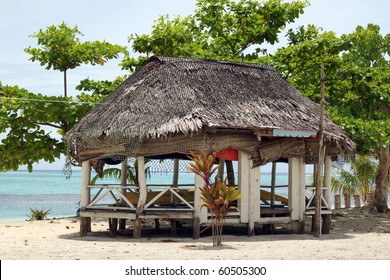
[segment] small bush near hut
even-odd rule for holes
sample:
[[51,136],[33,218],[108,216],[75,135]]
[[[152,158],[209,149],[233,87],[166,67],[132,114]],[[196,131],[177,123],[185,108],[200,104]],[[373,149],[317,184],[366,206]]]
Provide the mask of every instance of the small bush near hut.
[[31,214],[32,215],[28,216],[28,221],[41,220],[47,219],[47,215],[50,213],[51,209],[45,210],[47,209],[33,209],[30,207]]

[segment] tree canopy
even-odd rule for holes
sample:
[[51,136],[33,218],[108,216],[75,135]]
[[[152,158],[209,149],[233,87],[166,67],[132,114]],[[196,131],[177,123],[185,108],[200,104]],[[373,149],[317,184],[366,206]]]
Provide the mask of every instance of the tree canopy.
[[64,96],[67,97],[66,74],[67,70],[76,68],[82,64],[89,64],[94,65],[99,64],[103,66],[106,60],[117,58],[120,53],[127,53],[126,48],[118,45],[111,44],[105,41],[92,41],[81,42],[80,38],[83,34],[79,30],[77,26],[71,27],[64,23],[57,26],[53,24],[45,29],[31,35],[31,37],[36,38],[38,47],[37,48],[29,47],[25,49],[25,52],[31,55],[30,60],[33,61],[39,61],[42,67],[44,65],[47,70],[51,69],[60,71],[64,73]]
[[168,16],[161,16],[155,21],[150,34],[134,34],[129,37],[129,41],[132,45],[133,50],[141,55],[138,59],[130,58],[123,61],[122,66],[126,69],[137,69],[143,61],[151,55],[172,56],[186,56],[200,58],[207,58],[237,61],[237,60],[256,61],[260,54],[266,53],[266,49],[260,47],[265,43],[274,44],[279,41],[279,35],[288,24],[294,22],[303,12],[308,3],[307,1],[296,1],[289,3],[279,0],[274,0],[261,2],[253,0],[242,0],[238,1],[226,0],[198,0],[196,4],[197,8],[192,15],[183,18],[178,16],[172,19]]
[[319,76],[319,65],[324,63],[326,70],[327,109],[333,120],[343,128],[357,144],[359,154],[375,155],[379,160],[374,204],[381,212],[387,209],[387,197],[390,174],[390,157],[389,153],[390,139],[390,64],[389,60],[390,34],[382,35],[379,26],[369,23],[366,28],[358,26],[354,32],[337,37],[334,32],[324,32],[313,26],[301,27],[297,30],[290,30],[288,34],[289,44],[285,47],[278,49],[275,54],[264,58],[267,63],[273,65],[296,87],[303,93],[314,100],[318,99],[320,81]]
[[95,82],[91,81],[82,81],[78,88],[82,90],[88,90],[92,94],[81,93],[74,97],[68,97],[66,93],[66,71],[88,63],[94,65],[98,64],[103,65],[106,60],[118,57],[120,53],[127,53],[126,48],[103,41],[85,42],[80,41],[81,32],[76,27],[68,27],[64,22],[58,26],[53,25],[32,35],[32,37],[37,39],[38,48],[30,47],[24,50],[31,55],[31,61],[37,60],[48,69],[58,70],[64,73],[64,96],[50,96],[39,93],[33,93],[16,86],[3,86],[0,82],[0,133],[5,133],[6,137],[1,140],[0,149],[0,171],[16,170],[22,165],[27,165],[28,170],[32,172],[32,164],[41,161],[54,162],[62,154],[66,154],[66,146],[63,136],[70,129],[98,102],[118,85],[120,78],[112,82],[108,81]]

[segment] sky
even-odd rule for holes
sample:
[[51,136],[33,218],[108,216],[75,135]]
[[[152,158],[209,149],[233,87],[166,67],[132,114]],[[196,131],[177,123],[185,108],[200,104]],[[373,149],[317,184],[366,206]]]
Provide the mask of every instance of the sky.
[[[2,13],[0,17],[0,80],[3,85],[17,85],[32,92],[50,95],[61,95],[63,90],[63,77],[61,71],[47,70],[38,63],[29,61],[29,57],[23,50],[29,46],[36,47],[36,40],[28,36],[50,25],[57,25],[64,22],[71,26],[77,25],[83,34],[82,41],[106,40],[111,43],[127,46],[131,50],[127,38],[132,34],[148,34],[151,30],[152,25],[159,15],[184,16],[191,14],[195,9],[196,0],[134,0],[130,1],[120,0],[59,0],[14,0],[10,1],[0,0]],[[287,26],[286,29],[293,28],[303,25],[312,24],[323,27],[325,31],[334,31],[339,35],[352,32],[359,25],[365,26],[369,23],[379,24],[382,34],[390,33],[390,0],[311,0],[310,5],[295,23]],[[79,81],[88,77],[97,80],[110,80],[125,73],[121,71],[117,61],[110,61],[103,66],[83,66],[68,72],[68,86],[70,95],[77,93],[75,87]],[[62,159],[53,164],[41,163],[34,165],[34,169],[62,169],[65,160]]]

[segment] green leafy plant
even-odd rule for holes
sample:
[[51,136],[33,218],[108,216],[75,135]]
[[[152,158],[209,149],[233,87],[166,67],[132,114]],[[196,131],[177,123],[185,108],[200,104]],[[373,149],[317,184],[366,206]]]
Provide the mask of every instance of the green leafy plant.
[[357,155],[355,160],[350,162],[350,171],[345,170],[341,168],[337,168],[340,175],[332,178],[332,190],[337,193],[346,193],[352,195],[356,193],[360,194],[360,195],[364,203],[366,199],[368,193],[374,192],[375,188],[375,177],[377,168],[377,164],[373,161],[371,157],[367,155]]
[[41,208],[43,209],[32,209],[30,206],[29,208],[31,212],[31,215],[30,215],[28,220],[31,221],[38,220],[42,220],[47,219],[47,215],[51,212],[51,209],[45,210],[47,209]]
[[[95,185],[98,179],[110,178],[108,179],[111,179],[120,180],[122,172],[121,169],[117,168],[108,168],[104,170],[103,171],[101,175],[97,174],[92,178],[90,184]],[[128,184],[133,184],[138,187],[138,160],[135,160],[133,165],[128,165],[127,170],[127,176],[126,180]],[[150,177],[151,172],[149,167],[145,167],[145,173],[146,177]],[[145,163],[146,165],[150,160],[151,159],[147,159],[146,158]]]
[[205,207],[210,210],[212,217],[212,224],[213,246],[222,246],[222,234],[224,221],[229,209],[238,209],[235,207],[228,204],[242,197],[234,186],[228,187],[226,181],[222,181],[216,176],[214,184],[211,180],[211,175],[218,169],[219,165],[214,166],[216,153],[206,154],[204,150],[200,150],[199,154],[192,152],[190,158],[192,161],[187,168],[191,171],[198,175],[203,179],[204,183],[203,187],[200,188],[201,198],[203,202],[202,207]]

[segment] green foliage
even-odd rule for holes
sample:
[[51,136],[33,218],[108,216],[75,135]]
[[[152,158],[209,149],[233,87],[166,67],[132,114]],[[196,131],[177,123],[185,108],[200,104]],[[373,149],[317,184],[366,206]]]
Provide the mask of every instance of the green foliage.
[[266,52],[260,47],[264,43],[278,43],[278,34],[285,28],[286,24],[291,23],[303,13],[303,9],[308,5],[307,1],[296,1],[289,3],[279,0],[272,0],[261,2],[250,0],[233,1],[229,0],[198,0],[196,4],[197,8],[193,15],[185,17],[176,17],[171,19],[167,16],[162,16],[155,22],[150,35],[143,35],[135,34],[129,37],[134,51],[144,55],[136,59],[126,58],[121,65],[126,69],[136,70],[144,60],[151,55],[174,56],[181,56],[233,60],[257,61],[259,54]]
[[51,209],[46,210],[44,209],[32,209],[30,206],[29,208],[31,212],[31,215],[27,217],[29,218],[28,221],[41,220],[47,219],[47,215],[50,213]]
[[[106,178],[111,179],[120,180],[122,175],[121,169],[117,168],[108,168],[103,170],[103,172],[100,177],[97,173],[91,180],[90,184],[95,185],[98,179],[102,179]],[[133,165],[128,165],[127,168],[127,180],[126,178],[127,184],[133,184],[138,187],[138,160],[135,160]],[[150,167],[146,167],[145,169],[145,173],[146,177],[150,177],[151,176]],[[149,159],[145,159],[145,165],[151,160]]]
[[205,187],[206,186],[211,184],[211,177],[213,173],[217,170],[219,166],[218,165],[213,167],[213,166],[215,162],[215,154],[206,154],[204,150],[200,149],[198,154],[191,152],[191,156],[190,158],[192,161],[187,168],[190,171],[198,175],[203,179]]
[[332,190],[337,193],[347,193],[352,194],[359,193],[361,196],[364,203],[366,199],[366,194],[374,191],[375,187],[375,178],[377,167],[377,163],[370,156],[366,155],[356,155],[356,159],[350,162],[350,171],[345,170],[341,168],[336,168],[339,172],[339,177],[332,177]]
[[224,220],[228,212],[228,209],[238,209],[228,204],[239,199],[243,196],[240,195],[235,187],[228,187],[226,181],[222,182],[217,176],[214,183],[211,181],[211,177],[218,168],[218,165],[213,167],[215,160],[215,153],[211,154],[206,154],[204,150],[200,150],[198,154],[191,152],[190,158],[192,161],[187,168],[191,171],[198,175],[203,179],[204,183],[203,187],[200,188],[201,198],[204,203],[202,206],[207,208],[211,211],[212,219],[213,245],[218,246],[222,245],[221,240],[223,225]]
[[365,153],[382,145],[390,145],[390,68],[389,59],[390,35],[381,36],[379,26],[370,24],[365,28],[358,26],[353,33],[337,37],[334,32],[324,32],[319,28],[312,25],[305,27],[300,27],[296,30],[288,30],[288,46],[278,49],[275,54],[262,59],[266,63],[274,65],[278,71],[305,95],[316,101],[319,101],[320,85],[320,78],[319,71],[321,63],[325,65],[326,79],[326,91],[327,109],[333,120],[345,130],[358,145],[358,152]]
[[[382,160],[386,158],[381,155],[390,144],[390,34],[382,35],[379,26],[369,23],[366,28],[358,26],[354,32],[337,37],[331,32],[324,32],[313,26],[301,27],[296,31],[289,31],[289,45],[278,50],[275,54],[263,60],[272,64],[296,87],[304,94],[318,102],[320,81],[319,69],[321,64],[325,64],[327,110],[333,120],[343,128],[357,145],[357,152],[364,154],[375,154],[379,159],[378,169],[381,173],[376,178],[385,178],[389,172],[386,162]],[[387,208],[387,184],[379,180],[376,184],[376,190],[386,190],[375,192],[381,194],[381,198],[375,200],[375,204],[381,201]],[[379,209],[385,208],[374,204]]]
[[[100,102],[108,95],[116,89],[126,78],[126,76],[120,76],[111,81],[106,80],[104,81],[98,81],[92,80],[88,78],[80,81],[80,84],[75,88],[78,90],[84,93],[81,94],[83,95],[87,94],[84,92],[89,92],[88,97],[91,97],[95,103],[99,103]],[[80,97],[80,99],[84,99],[84,97]]]
[[382,36],[378,25],[369,24],[366,28],[358,26],[354,32],[341,37],[349,43],[347,50],[342,53],[343,65],[341,76],[344,82],[348,87],[348,93],[339,96],[339,106],[335,106],[335,110],[340,117],[337,119],[350,134],[354,140],[358,143],[361,151],[366,151],[374,149],[381,145],[390,146],[390,63],[389,59],[390,51],[390,34]]
[[340,85],[338,71],[340,63],[341,63],[339,53],[344,50],[344,42],[338,38],[334,32],[323,32],[321,28],[318,28],[313,25],[309,25],[306,27],[302,26],[294,30],[290,29],[287,33],[288,45],[279,49],[273,54],[261,59],[263,63],[274,66],[289,82],[314,101],[319,102],[320,98],[320,82],[319,73],[320,65],[324,64],[326,71],[327,86],[326,91],[326,98],[329,103],[333,97],[332,93],[341,91],[342,86]]
[[105,41],[81,42],[79,36],[83,35],[79,30],[77,26],[71,27],[64,23],[57,26],[53,25],[49,26],[45,29],[31,35],[31,37],[37,39],[38,48],[32,48],[31,46],[25,49],[26,53],[31,55],[30,61],[39,61],[42,66],[46,66],[46,69],[53,69],[63,72],[69,69],[73,69],[83,64],[97,65],[96,64],[104,65],[105,61],[110,59],[117,58],[120,53],[127,53],[125,48],[118,45],[111,44]]
[[[64,97],[46,95],[33,93],[15,86],[3,86],[0,82],[0,133],[5,133],[6,137],[0,142],[0,171],[17,170],[20,165],[27,165],[28,170],[32,172],[32,165],[42,160],[49,162],[53,162],[66,152],[66,145],[63,137],[94,105],[98,103],[123,80],[123,76],[112,82],[96,82],[89,80],[82,81],[78,89],[90,92],[89,94],[83,92],[75,97],[66,97],[66,83]],[[109,59],[118,58],[119,54],[127,54],[126,48],[120,46],[98,41],[90,42],[81,42],[79,37],[82,35],[76,26],[72,28],[63,23],[57,26],[52,25],[31,36],[37,39],[38,48],[29,47],[24,50],[31,56],[30,60],[39,62],[48,69],[58,70],[64,73],[64,78],[67,70],[76,68],[82,64],[103,65]],[[58,136],[53,135],[55,131]]]
[[[42,160],[49,162],[53,162],[66,152],[66,145],[63,137],[67,131],[82,118],[94,105],[89,98],[81,96],[74,98],[69,98],[54,96],[45,96],[41,94],[35,94],[15,86],[2,86],[0,82],[0,132],[6,134],[5,138],[0,141],[0,171],[13,170],[17,170],[20,165],[27,165],[28,170],[32,172],[32,165]],[[52,135],[55,131],[59,136]],[[87,103],[78,103],[81,101]]]
[[120,53],[128,54],[126,48],[118,45],[111,44],[105,41],[81,42],[79,37],[83,34],[79,31],[77,26],[71,28],[64,23],[57,26],[53,25],[48,27],[44,30],[41,29],[38,33],[35,33],[30,36],[37,39],[38,48],[34,48],[30,47],[25,49],[25,52],[31,55],[30,60],[34,62],[36,60],[40,62],[41,66],[46,66],[47,70],[51,69],[58,70],[64,73],[64,96],[67,97],[67,89],[66,74],[67,70],[76,68],[82,64],[89,64],[94,65],[99,64],[103,66],[106,60],[118,58]]

